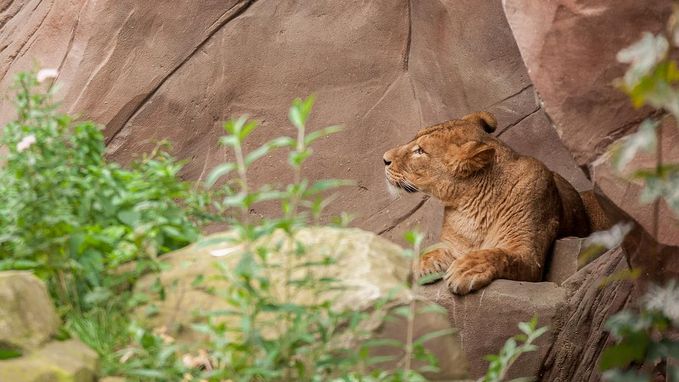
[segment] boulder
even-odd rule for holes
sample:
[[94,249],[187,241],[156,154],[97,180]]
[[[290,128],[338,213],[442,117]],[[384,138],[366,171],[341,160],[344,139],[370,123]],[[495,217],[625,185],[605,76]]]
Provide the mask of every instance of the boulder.
[[609,338],[609,334],[606,330],[604,324],[609,317],[627,307],[630,302],[634,289],[634,283],[628,280],[612,281],[610,277],[628,269],[624,248],[618,247],[610,250],[585,266],[563,283],[562,287],[568,291],[566,300],[559,310],[554,324],[553,345],[547,349],[540,372],[541,381],[555,382],[586,381],[592,382],[600,381],[601,377],[598,367],[599,357]]
[[539,326],[550,326],[551,330],[538,339],[535,343],[538,347],[538,351],[522,355],[508,373],[508,378],[529,377],[538,376],[543,359],[551,347],[554,328],[558,326],[561,311],[568,298],[566,290],[550,282],[535,283],[504,280],[496,280],[487,287],[475,293],[463,296],[458,296],[450,293],[442,282],[421,287],[419,293],[426,298],[444,306],[447,310],[452,325],[459,328],[462,347],[470,363],[470,376],[477,378],[485,374],[488,364],[484,356],[490,354],[497,354],[506,340],[515,334],[519,334],[518,323],[528,321],[536,315],[539,320]]
[[672,2],[664,0],[651,0],[642,2],[627,0],[612,2],[601,0],[586,2],[576,2],[569,0],[534,2],[530,0],[503,0],[506,17],[509,23],[533,84],[562,140],[580,165],[587,164],[603,152],[613,140],[634,129],[639,122],[652,111],[646,108],[635,110],[627,96],[613,86],[613,81],[624,73],[625,65],[618,63],[616,59],[617,52],[639,39],[644,31],[656,33],[663,30],[672,7]]
[[23,382],[96,382],[96,373],[98,369],[98,355],[78,340],[69,340],[62,342],[54,341],[47,344],[41,349],[23,357],[6,360],[0,360],[0,381]]
[[547,265],[545,280],[560,285],[567,279],[578,271],[579,267],[578,258],[583,246],[584,238],[569,237],[557,240],[554,245],[551,256]]
[[[400,247],[371,233],[357,229],[344,229],[325,227],[302,229],[294,238],[306,247],[305,258],[293,260],[293,266],[302,261],[319,261],[330,254],[337,262],[317,269],[315,277],[332,277],[341,281],[349,288],[326,296],[331,299],[336,309],[358,309],[370,311],[376,303],[388,296],[393,296],[392,309],[411,303],[415,297],[403,286],[410,272],[410,260],[404,256]],[[182,341],[200,341],[200,337],[194,333],[181,330],[195,321],[197,311],[209,312],[230,307],[225,301],[209,291],[221,289],[227,281],[220,278],[218,267],[234,267],[240,259],[241,246],[228,241],[232,233],[213,235],[202,242],[163,256],[167,269],[158,276],[164,288],[164,300],[157,302],[152,316],[146,317],[142,308],[139,312],[139,317],[151,325],[171,329],[170,334]],[[467,363],[459,345],[459,337],[454,334],[429,341],[426,346],[441,360],[441,372],[429,376],[434,380],[458,379],[466,376]],[[428,312],[427,306],[436,304],[418,299],[414,330],[415,336],[451,327],[445,315]],[[379,316],[367,321],[368,329],[374,331],[377,337],[405,340],[407,322],[396,314],[395,319],[382,322]],[[261,240],[273,252],[287,247],[287,237],[279,232]],[[272,294],[282,297],[284,273],[279,269],[272,270],[268,278],[271,282]],[[157,276],[149,275],[137,284],[137,291],[143,293],[153,293]],[[291,302],[303,303],[319,296],[296,293]],[[376,354],[390,354],[398,356],[401,350],[376,349]],[[194,282],[200,277],[204,283]]]
[[0,322],[0,346],[15,347],[26,349],[34,349],[46,342],[54,334],[61,324],[52,301],[43,282],[29,272],[8,271],[0,273]]

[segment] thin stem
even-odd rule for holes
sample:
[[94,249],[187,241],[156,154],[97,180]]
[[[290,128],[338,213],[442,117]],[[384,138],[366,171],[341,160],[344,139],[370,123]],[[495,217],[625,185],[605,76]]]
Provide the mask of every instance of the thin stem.
[[[663,142],[662,143],[663,136],[662,134],[663,124],[659,122],[656,132],[657,138],[656,161],[656,176],[660,177],[661,176],[663,160],[662,150]],[[653,204],[653,210],[652,233],[653,237],[657,242],[659,239],[659,220],[660,198],[657,198]]]
[[[653,203],[652,232],[653,239],[654,239],[652,255],[654,258],[654,263],[658,265],[660,264],[660,253],[661,247],[659,239],[659,231],[660,207],[661,199],[657,198]],[[663,135],[662,133],[663,125],[661,121],[656,130],[657,137],[656,160],[656,176],[660,177],[661,176],[663,160],[662,150],[663,142],[662,143]]]
[[[241,183],[241,188],[239,193],[243,196],[247,196],[249,192],[247,174],[241,143],[238,141],[234,146],[234,151],[236,159],[237,165],[237,169]],[[249,206],[241,204],[241,215],[243,223],[247,222],[249,210]]]
[[[285,252],[285,272],[284,303],[289,303],[291,298],[291,283],[293,262],[292,258],[295,254],[295,232],[288,232],[289,238],[289,247]],[[300,199],[299,190],[301,179],[301,165],[293,165],[293,192],[290,196],[290,202],[286,218],[293,220],[297,214],[297,208]],[[305,150],[304,142],[305,128],[303,124],[298,130],[296,152],[301,153]],[[285,316],[286,331],[289,331],[292,325],[292,317],[289,311]],[[285,373],[285,377],[286,381],[292,381],[291,369],[291,365],[287,365]],[[288,353],[286,357],[289,361],[292,357],[292,352],[288,346],[287,351]]]
[[[415,308],[416,309],[415,289],[416,283],[414,280],[409,287],[411,300],[409,304],[409,310],[407,320],[407,322],[405,352],[405,356],[404,375],[407,375],[411,369],[411,364],[413,352]],[[420,250],[419,242],[416,242],[411,262],[411,269],[415,269],[419,258]]]

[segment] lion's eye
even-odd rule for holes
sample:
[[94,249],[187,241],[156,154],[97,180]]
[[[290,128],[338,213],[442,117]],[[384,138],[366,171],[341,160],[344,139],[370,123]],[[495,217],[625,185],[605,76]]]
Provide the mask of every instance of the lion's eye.
[[423,149],[421,147],[417,147],[413,152],[416,154],[421,155],[425,153]]

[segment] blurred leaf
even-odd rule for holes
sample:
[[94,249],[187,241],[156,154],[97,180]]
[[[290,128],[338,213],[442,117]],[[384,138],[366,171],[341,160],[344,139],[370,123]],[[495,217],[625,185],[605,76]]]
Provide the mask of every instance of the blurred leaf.
[[600,370],[607,370],[613,368],[622,368],[626,367],[633,362],[642,362],[645,358],[646,352],[650,341],[648,337],[642,333],[631,333],[627,336],[626,336],[624,341],[613,346],[606,348],[602,354],[599,363]]
[[12,348],[0,347],[0,360],[7,360],[9,359],[21,357],[23,354],[21,350]]
[[445,328],[447,329],[442,329],[434,331],[429,332],[417,338],[414,342],[416,344],[423,344],[433,339],[445,336],[449,336],[455,333],[455,329],[451,328]]
[[640,277],[642,272],[640,268],[635,268],[631,269],[623,269],[619,270],[612,274],[602,279],[598,287],[604,287],[609,284],[616,281],[629,280],[635,280]]
[[665,37],[661,35],[655,36],[648,32],[644,32],[640,40],[617,53],[617,60],[622,63],[627,63],[631,65],[625,76],[624,81],[627,87],[633,87],[657,65],[660,61],[664,59],[668,51],[669,45]]
[[424,237],[421,233],[413,231],[407,231],[404,235],[405,240],[412,246],[418,248],[419,248]]
[[437,272],[435,273],[427,274],[427,275],[420,277],[417,281],[418,285],[423,285],[433,283],[442,279],[445,274],[445,272]]
[[236,169],[236,163],[224,163],[219,165],[212,170],[209,175],[205,182],[205,183],[208,188],[214,185],[218,179]]
[[141,219],[141,215],[138,211],[132,210],[123,210],[118,213],[118,219],[123,223],[129,226],[133,227],[137,226]]
[[612,163],[615,169],[620,172],[633,160],[639,150],[650,152],[655,150],[657,143],[656,130],[658,123],[649,119],[645,119],[641,124],[637,132],[626,137],[619,146],[618,146],[613,150]]
[[307,135],[304,140],[305,146],[308,146],[318,139],[329,135],[334,134],[343,130],[342,126],[336,125],[331,126],[318,130],[314,131],[308,134]]
[[292,124],[299,130],[303,129],[305,125],[314,103],[314,96],[309,96],[304,100],[298,99],[300,98],[294,100],[289,112],[289,119]]
[[581,266],[587,263],[607,250],[614,248],[622,244],[623,241],[626,236],[632,229],[634,225],[630,222],[619,222],[609,229],[607,230],[597,231],[593,233],[584,240],[581,252],[578,257],[578,264]]
[[431,303],[421,308],[416,312],[419,314],[426,314],[431,313],[442,314],[446,314],[448,313],[447,309],[435,303]]

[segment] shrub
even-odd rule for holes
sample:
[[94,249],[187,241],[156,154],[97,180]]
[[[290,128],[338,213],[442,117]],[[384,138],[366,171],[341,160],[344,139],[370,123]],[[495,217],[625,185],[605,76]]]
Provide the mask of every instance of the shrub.
[[[92,122],[73,122],[69,116],[58,113],[52,99],[52,90],[45,92],[36,91],[41,85],[33,73],[20,73],[16,80],[17,94],[16,99],[17,119],[5,125],[1,142],[7,153],[4,166],[0,168],[0,270],[13,269],[31,270],[46,281],[59,306],[69,311],[86,309],[110,298],[115,287],[125,280],[117,269],[122,263],[134,260],[153,259],[158,255],[183,246],[197,239],[198,231],[178,202],[188,197],[189,187],[176,177],[182,165],[160,150],[126,168],[105,160],[103,134]],[[149,262],[140,261],[138,267],[148,266]]]

